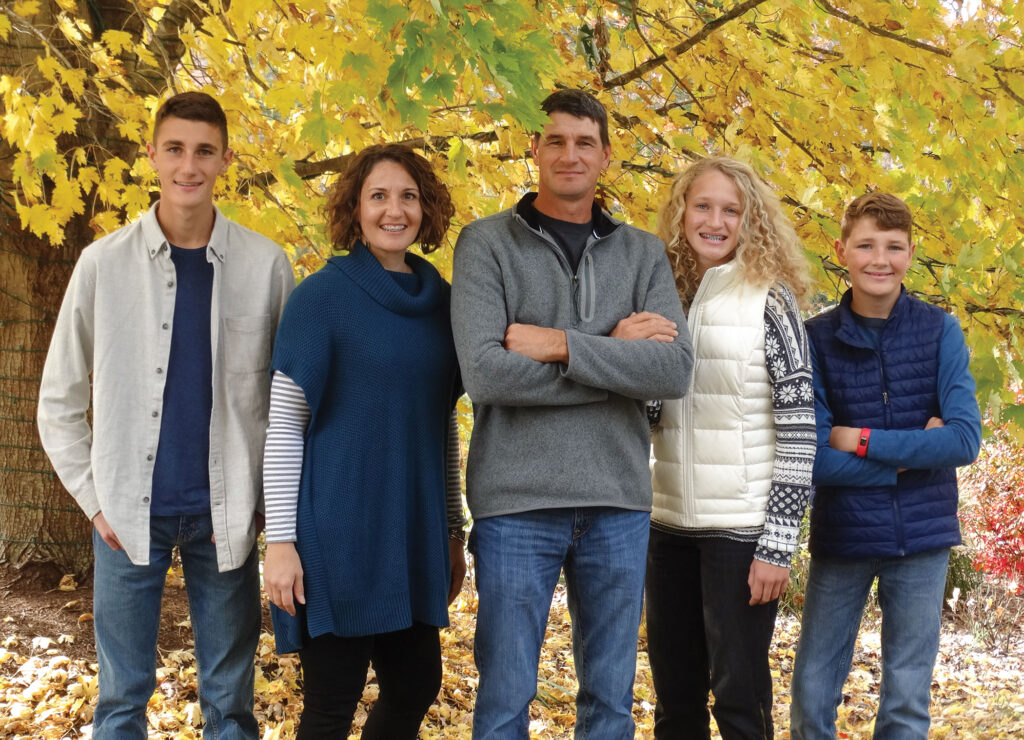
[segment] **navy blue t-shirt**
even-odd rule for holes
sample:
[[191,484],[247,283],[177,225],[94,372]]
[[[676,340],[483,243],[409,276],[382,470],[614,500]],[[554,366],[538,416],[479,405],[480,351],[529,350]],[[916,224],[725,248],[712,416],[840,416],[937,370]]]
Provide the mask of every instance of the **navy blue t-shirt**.
[[207,260],[207,248],[185,249],[171,245],[171,258],[176,268],[176,296],[168,367],[162,369],[166,374],[160,435],[154,470],[150,510],[152,515],[171,516],[202,514],[210,509],[209,454],[209,434],[212,400],[211,306],[213,282],[213,265]]

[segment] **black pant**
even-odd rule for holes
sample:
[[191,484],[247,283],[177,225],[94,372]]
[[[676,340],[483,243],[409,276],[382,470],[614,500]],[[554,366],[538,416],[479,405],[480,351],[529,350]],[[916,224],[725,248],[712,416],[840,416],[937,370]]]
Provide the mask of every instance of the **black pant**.
[[646,609],[648,650],[657,700],[655,715],[655,737],[659,740],[697,740],[710,738],[708,703],[709,690],[714,695],[713,713],[723,740],[762,740],[773,737],[772,686],[768,659],[778,602],[749,607],[750,591],[747,581],[756,544],[718,537],[704,538],[676,536],[652,528],[649,542],[646,578]]
[[365,687],[368,667],[372,661],[380,691],[363,729],[363,740],[415,740],[424,716],[438,695],[441,683],[441,658],[438,628],[414,622],[410,628],[395,632],[359,637],[344,638],[329,634],[314,638],[299,652],[304,684],[304,704],[296,740],[342,740],[348,736],[354,714]]

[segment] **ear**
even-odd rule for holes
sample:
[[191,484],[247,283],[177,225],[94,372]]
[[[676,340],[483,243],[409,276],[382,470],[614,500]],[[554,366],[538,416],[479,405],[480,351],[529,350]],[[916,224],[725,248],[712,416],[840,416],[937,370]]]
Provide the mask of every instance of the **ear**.
[[610,160],[611,146],[610,145],[603,147],[603,152],[602,169],[606,168],[610,165]]
[[222,174],[226,172],[232,161],[234,153],[232,149],[227,149],[223,157],[223,161],[222,166],[220,172]]
[[912,259],[914,255],[916,248],[917,245],[913,243],[910,244],[909,253],[909,257]]
[[846,254],[846,248],[844,242],[840,239],[836,239],[834,245],[835,250],[838,263],[843,267],[847,267]]
[[538,144],[540,135],[534,135],[531,139],[531,152],[532,156],[535,161],[538,159]]
[[146,147],[147,154],[150,162],[155,166],[155,161],[156,149],[153,142],[147,142]]

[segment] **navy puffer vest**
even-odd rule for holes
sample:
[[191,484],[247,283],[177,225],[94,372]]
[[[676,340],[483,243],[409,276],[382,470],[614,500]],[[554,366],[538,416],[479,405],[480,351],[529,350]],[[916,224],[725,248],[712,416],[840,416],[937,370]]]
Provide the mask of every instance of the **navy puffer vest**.
[[[834,425],[880,429],[923,429],[929,418],[940,414],[937,391],[938,359],[944,320],[943,310],[907,295],[904,289],[885,324],[877,351],[861,337],[850,308],[852,293],[847,290],[837,308],[809,320],[805,325],[819,361],[815,371],[821,374]],[[900,556],[960,544],[955,468],[907,471],[899,475],[897,485],[877,487],[817,486],[812,503],[810,549],[815,556],[874,557]]]

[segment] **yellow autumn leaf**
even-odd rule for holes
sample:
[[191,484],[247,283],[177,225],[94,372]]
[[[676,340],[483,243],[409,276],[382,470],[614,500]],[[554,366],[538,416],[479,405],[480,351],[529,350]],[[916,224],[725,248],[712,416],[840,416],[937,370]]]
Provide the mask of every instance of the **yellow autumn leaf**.
[[60,62],[49,56],[41,56],[36,59],[36,65],[42,75],[48,80],[52,82],[57,81],[57,77],[61,67]]
[[135,37],[130,33],[126,31],[112,30],[108,30],[103,33],[101,38],[106,47],[115,55],[123,51],[130,50],[136,45]]
[[25,18],[29,18],[39,13],[41,8],[41,3],[37,0],[16,0],[11,7],[14,14]]
[[59,74],[62,81],[71,90],[72,94],[77,97],[83,94],[87,77],[87,71],[83,69],[73,68],[75,69],[61,68]]

